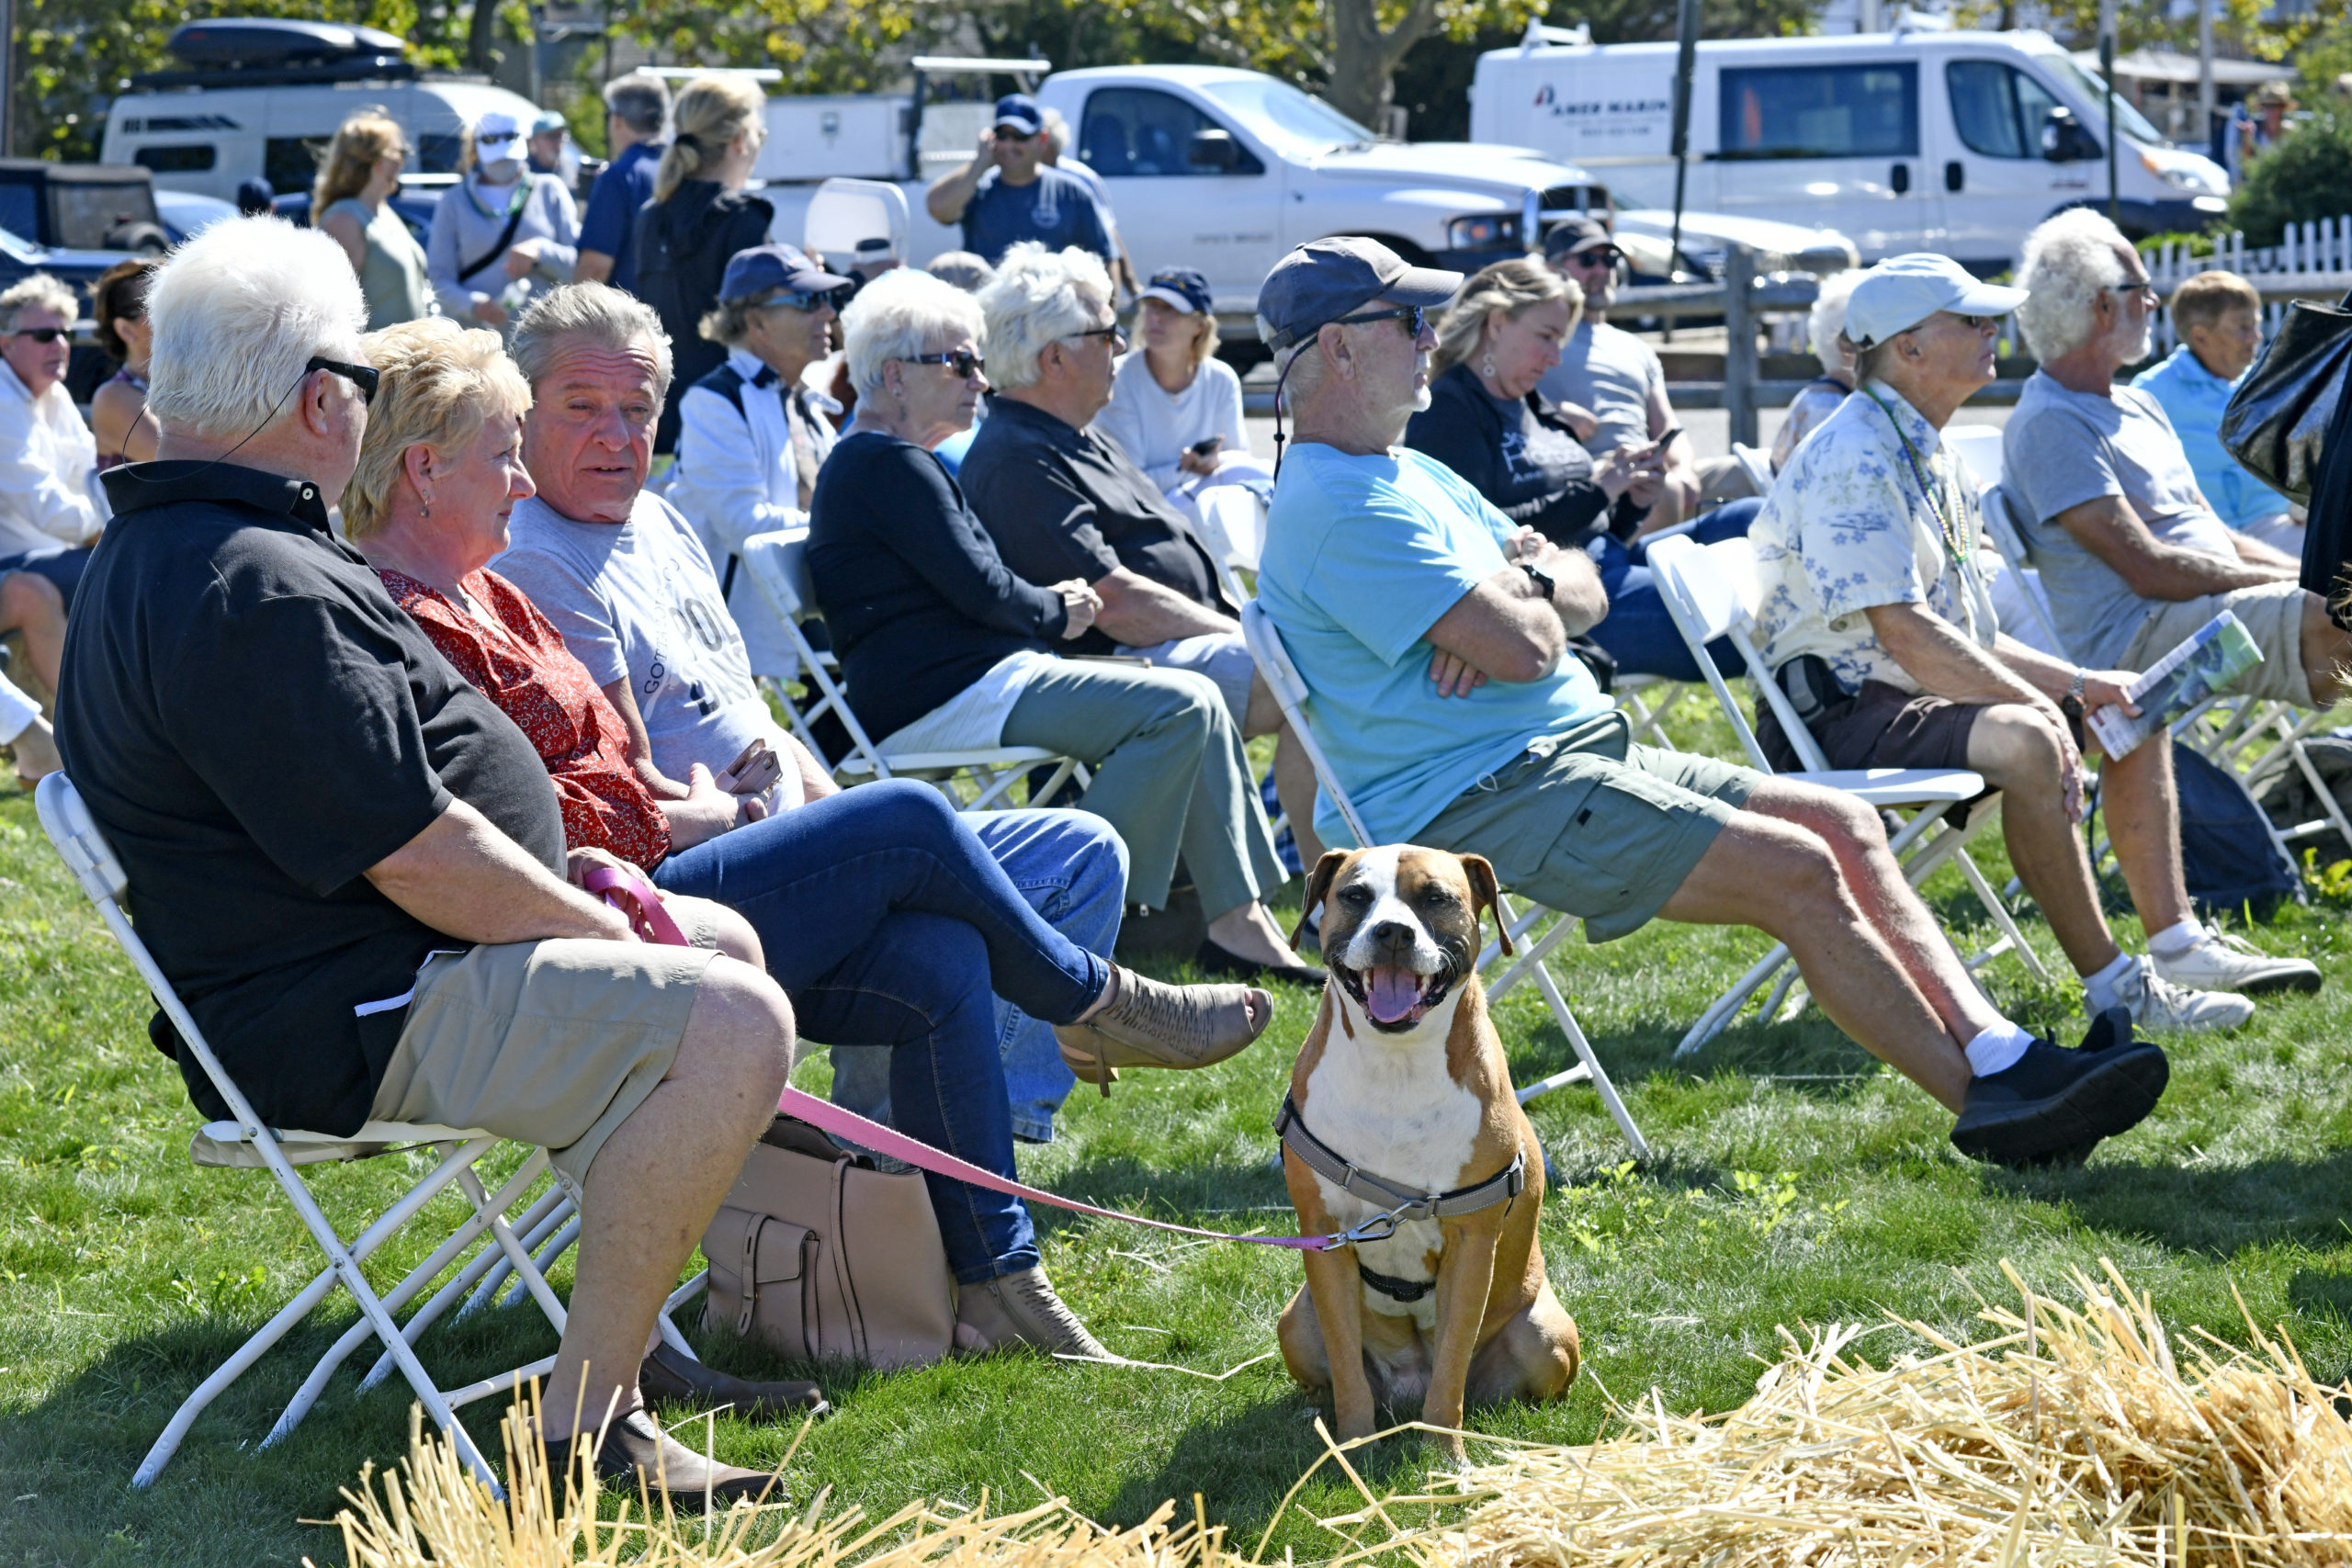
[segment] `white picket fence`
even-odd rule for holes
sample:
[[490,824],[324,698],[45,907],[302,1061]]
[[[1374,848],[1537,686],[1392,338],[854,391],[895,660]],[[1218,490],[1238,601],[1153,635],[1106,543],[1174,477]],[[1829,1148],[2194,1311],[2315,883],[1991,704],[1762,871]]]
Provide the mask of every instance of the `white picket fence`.
[[[2288,305],[2298,299],[2337,301],[2352,291],[2352,215],[2291,226],[2281,244],[2268,247],[2249,247],[2242,231],[2232,231],[2209,255],[2190,255],[2186,245],[2170,242],[2144,256],[2153,283],[2167,299],[2177,283],[2204,270],[2228,270],[2246,278],[2263,297],[2263,328],[2266,340],[2280,327]],[[2166,312],[2160,312],[2155,327],[2156,353],[2167,353],[2177,344]]]

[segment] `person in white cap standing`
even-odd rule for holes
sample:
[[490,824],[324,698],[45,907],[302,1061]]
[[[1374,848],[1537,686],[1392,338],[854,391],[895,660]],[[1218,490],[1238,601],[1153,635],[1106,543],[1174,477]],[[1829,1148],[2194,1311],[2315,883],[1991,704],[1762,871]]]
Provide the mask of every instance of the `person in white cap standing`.
[[[2120,949],[2102,913],[2091,865],[2075,828],[2086,813],[2084,714],[2124,699],[2132,671],[2080,668],[2003,635],[1977,559],[1983,536],[1974,497],[1939,436],[1960,404],[1994,378],[1994,342],[2000,321],[2026,300],[2025,291],[1979,282],[1949,258],[1926,254],[1891,257],[1853,288],[1842,337],[1854,352],[1858,389],[1795,451],[1750,531],[1763,589],[1762,660],[1834,768],[1967,768],[2000,793],[2008,856],[2080,977],[2091,1013],[2122,1006],[2139,1028],[2155,1032],[2235,1028],[2252,1017],[2255,1004],[2229,990],[2315,989],[2317,968],[2229,942],[2197,924],[2185,886],[2170,747],[2146,744],[2103,764],[2101,795],[2112,843],[2146,931],[2187,941],[2153,963]],[[1769,707],[1759,712],[1759,740],[1783,772],[1801,764]],[[2167,974],[2192,950],[2196,980],[2225,989],[2191,989]]]
[[578,257],[579,220],[576,206],[560,176],[532,174],[525,164],[524,129],[512,114],[492,110],[481,116],[469,130],[459,156],[460,180],[444,193],[435,209],[426,249],[430,280],[442,311],[464,322],[506,332],[529,294],[570,281]]

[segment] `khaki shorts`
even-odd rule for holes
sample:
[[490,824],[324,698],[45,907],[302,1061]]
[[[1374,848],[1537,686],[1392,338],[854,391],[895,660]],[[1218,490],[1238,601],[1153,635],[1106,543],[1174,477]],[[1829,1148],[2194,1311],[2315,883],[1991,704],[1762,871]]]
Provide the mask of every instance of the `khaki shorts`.
[[1763,781],[1763,775],[1709,758],[1628,744],[1628,720],[1614,711],[1562,736],[1537,741],[1522,755],[1457,798],[1414,838],[1419,844],[1487,857],[1505,887],[1585,921],[1588,940],[1600,942],[1628,934],[1651,919],[1685,880],[1717,835]]
[[[604,1141],[653,1092],[674,1061],[704,973],[716,954],[706,946],[678,947],[594,940],[551,940],[536,942],[478,946],[464,953],[434,955],[421,970],[408,1016],[371,1111],[376,1119],[474,1128],[548,1149],[553,1165],[582,1184]],[[672,903],[690,940],[708,942],[707,928],[684,919],[681,900]]]
[[2226,689],[2233,694],[2310,707],[2312,696],[2300,643],[2306,593],[2295,581],[2265,584],[2184,601],[2158,603],[2153,607],[2124,653],[2122,666],[2136,672],[2147,669],[2225,609],[2238,616],[2265,657]]

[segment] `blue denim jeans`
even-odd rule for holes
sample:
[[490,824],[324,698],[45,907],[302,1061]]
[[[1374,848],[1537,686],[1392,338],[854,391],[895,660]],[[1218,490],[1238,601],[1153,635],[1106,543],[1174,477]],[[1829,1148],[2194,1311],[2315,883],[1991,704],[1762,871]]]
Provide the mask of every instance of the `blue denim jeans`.
[[[1071,1021],[1099,995],[1110,974],[1106,960],[1070,942],[1037,916],[967,826],[936,791],[917,783],[886,781],[825,798],[675,853],[657,867],[653,880],[663,891],[715,899],[741,912],[761,937],[768,970],[792,998],[800,1032],[809,1040],[888,1046],[890,1101],[901,1132],[995,1173],[1014,1175],[1011,1115],[995,1028],[993,990],[1048,1022]],[[925,1173],[950,1265],[961,1281],[973,1282],[1037,1266],[1031,1217],[1019,1201]]]
[[[1124,843],[1106,821],[1082,810],[1013,810],[991,811],[965,818],[1031,908],[1070,942],[1107,960],[1113,953],[1124,911],[1127,860]],[[1004,1069],[1014,1137],[1035,1144],[1052,1141],[1055,1115],[1077,1080],[1061,1057],[1051,1028],[1001,996],[995,998],[993,1027]],[[892,1124],[888,1051],[884,1047],[834,1043],[831,1051],[833,1102],[879,1122]]]
[[[1588,634],[1616,660],[1620,674],[1651,674],[1694,684],[1702,679],[1696,661],[1676,628],[1657,590],[1640,541],[1629,547],[1611,536],[1603,536],[1588,546],[1609,599],[1609,615]],[[1763,502],[1751,498],[1730,502],[1699,519],[1690,535],[1701,546],[1746,535]],[[1709,652],[1726,679],[1736,679],[1747,668],[1727,637],[1709,645]]]

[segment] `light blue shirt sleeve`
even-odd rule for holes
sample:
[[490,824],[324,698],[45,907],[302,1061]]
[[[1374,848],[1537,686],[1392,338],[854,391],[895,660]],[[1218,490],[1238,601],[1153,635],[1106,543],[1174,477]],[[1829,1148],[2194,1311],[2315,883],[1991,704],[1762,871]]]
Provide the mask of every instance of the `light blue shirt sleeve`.
[[[1349,525],[1328,531],[1306,579],[1306,594],[1329,618],[1387,665],[1394,666],[1417,646],[1445,612],[1506,565],[1499,542],[1512,525],[1474,491],[1467,491],[1463,510],[1477,513],[1489,530],[1484,539],[1470,526],[1451,526],[1440,516],[1411,504],[1393,487],[1384,485],[1369,494],[1344,498]],[[1408,452],[1402,462],[1427,461]]]

